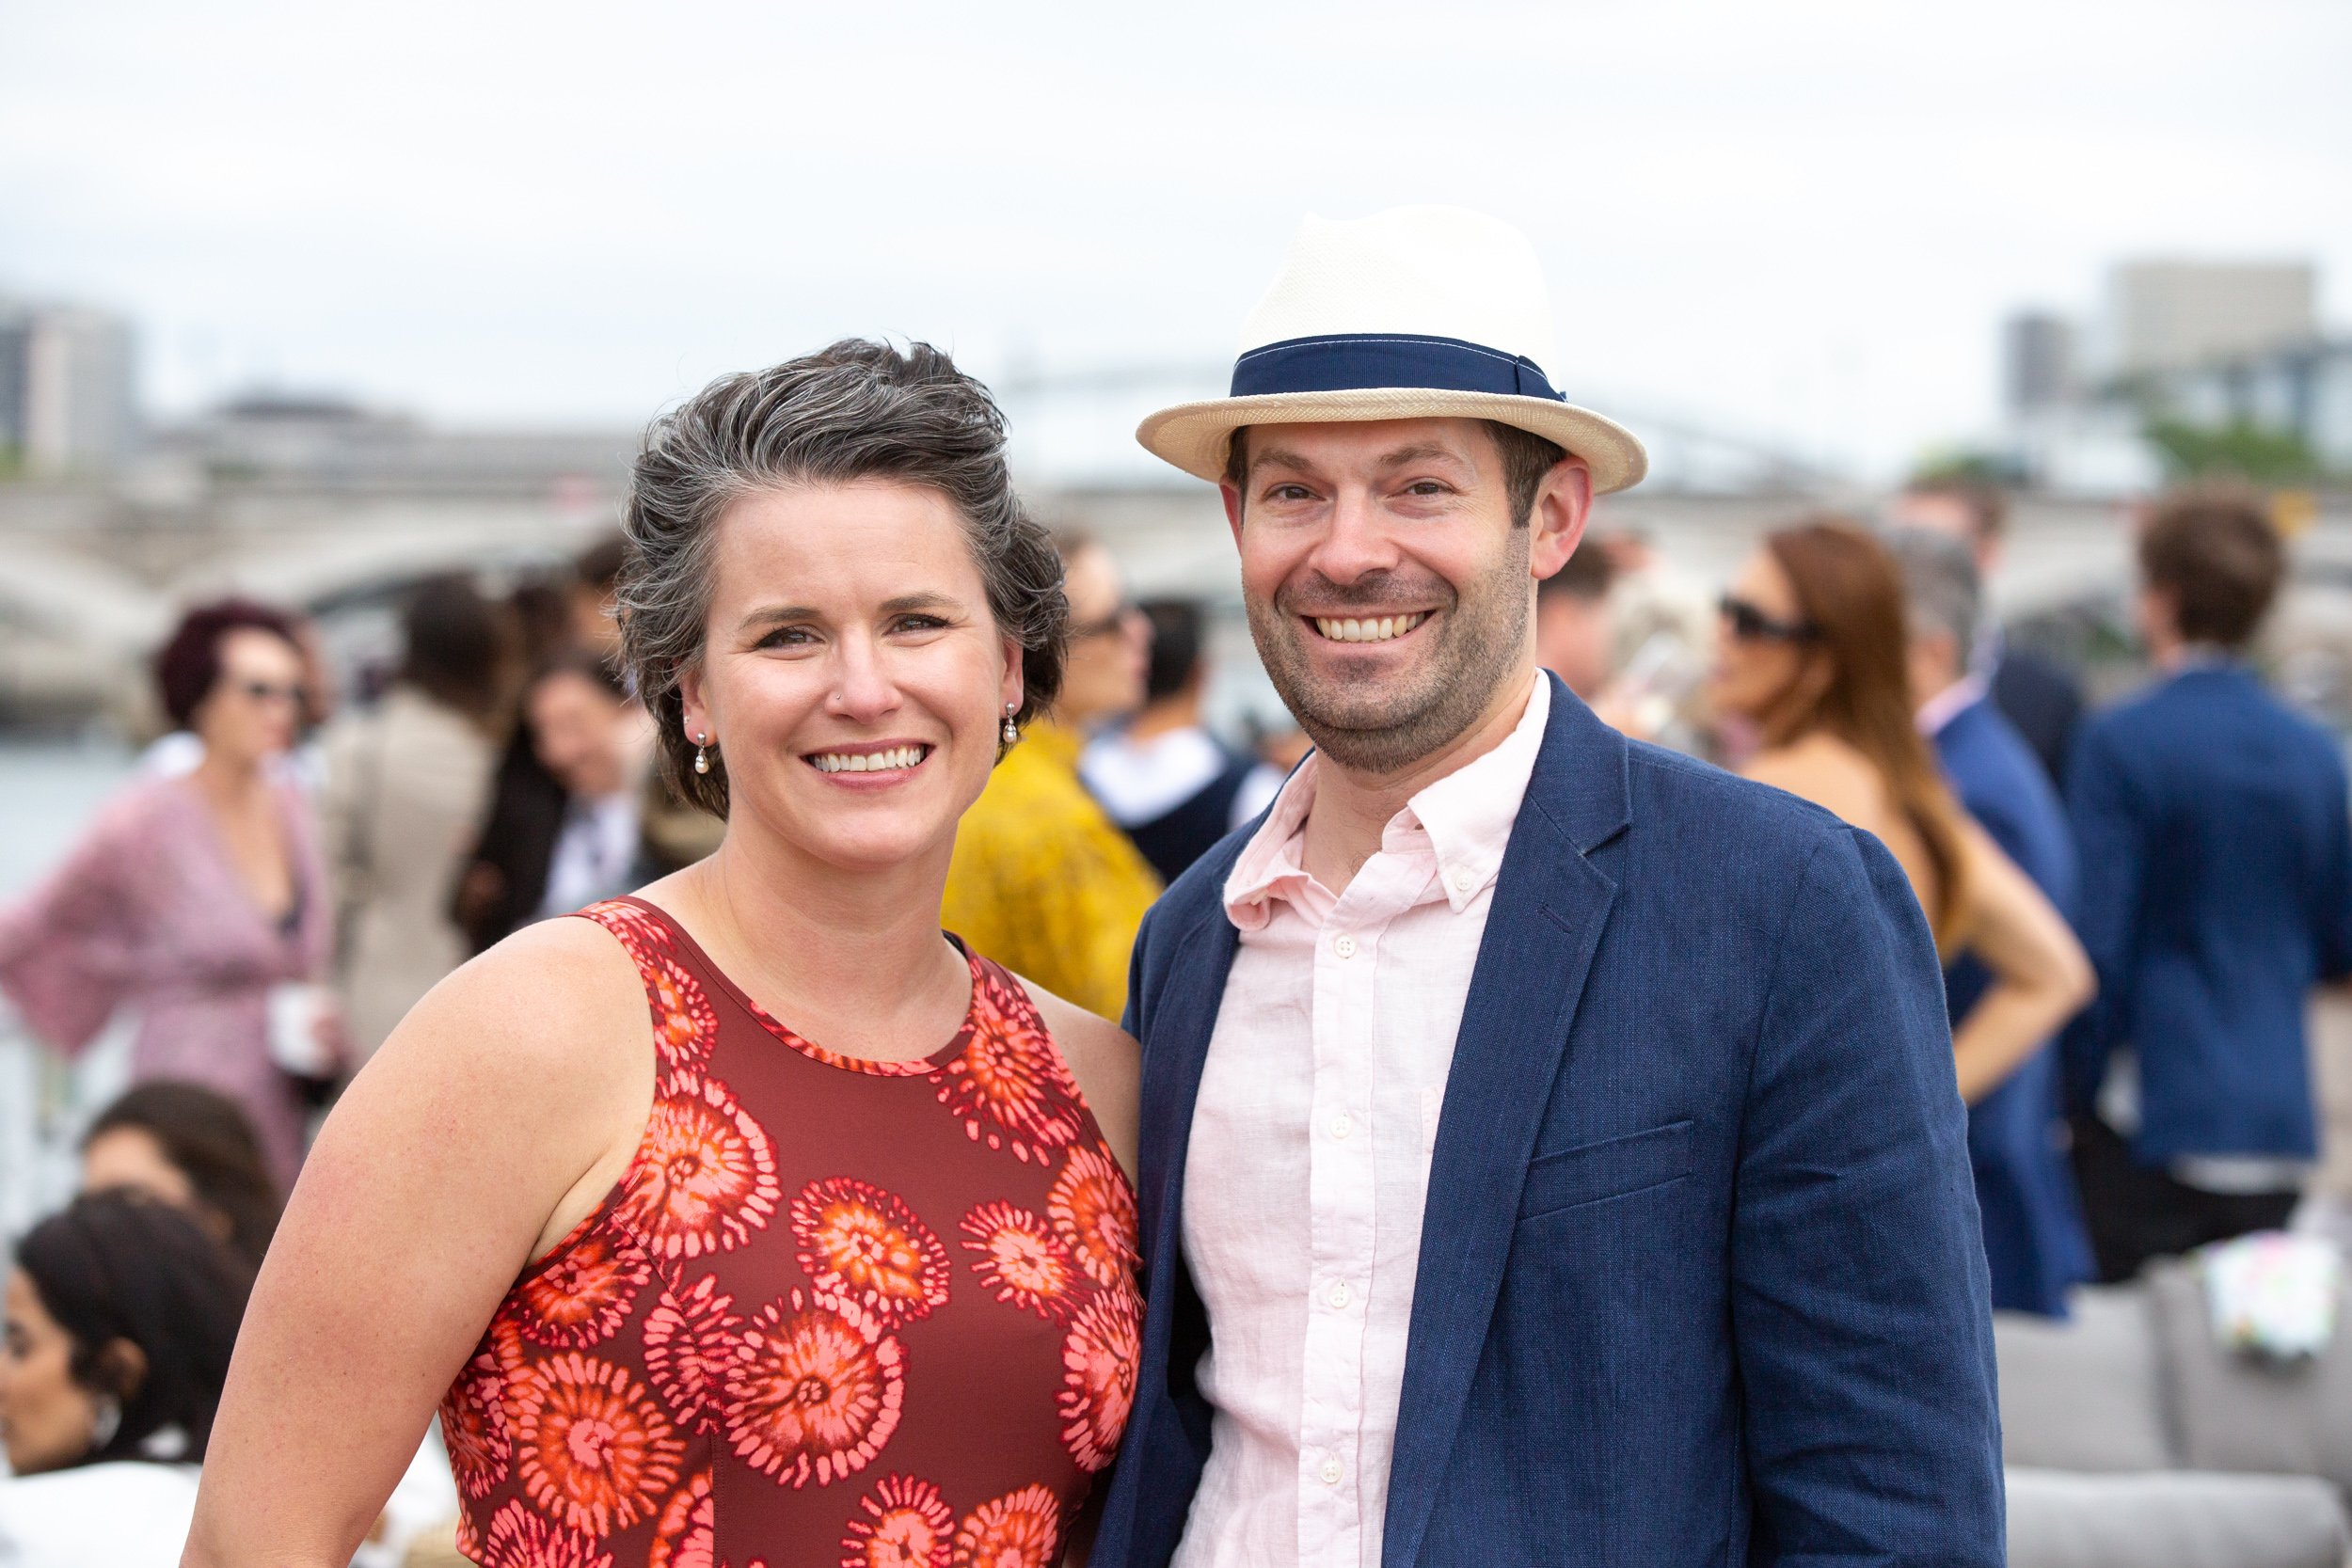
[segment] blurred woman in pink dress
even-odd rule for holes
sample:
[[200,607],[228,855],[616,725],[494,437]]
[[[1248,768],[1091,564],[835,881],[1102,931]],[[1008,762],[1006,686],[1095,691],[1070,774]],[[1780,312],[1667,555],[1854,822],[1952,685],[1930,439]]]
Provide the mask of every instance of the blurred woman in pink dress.
[[306,671],[291,619],[264,606],[231,599],[191,610],[156,658],[156,674],[166,713],[202,742],[202,762],[185,777],[139,779],[105,804],[61,865],[26,899],[0,912],[0,985],[36,1036],[67,1053],[81,1051],[121,1006],[136,1010],[133,1079],[172,1078],[206,1085],[236,1100],[253,1118],[278,1180],[290,1182],[300,1162],[305,1108],[301,1085],[278,1058],[331,1075],[335,1022],[319,987],[330,936],[331,913],[307,804],[279,765],[295,739]]

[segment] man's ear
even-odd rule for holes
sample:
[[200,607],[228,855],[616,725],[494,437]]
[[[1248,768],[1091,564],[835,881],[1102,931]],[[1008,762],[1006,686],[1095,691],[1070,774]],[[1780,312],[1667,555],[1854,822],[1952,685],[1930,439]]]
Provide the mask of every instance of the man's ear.
[[1231,531],[1238,546],[1242,529],[1243,508],[1243,499],[1240,489],[1230,482],[1220,482],[1219,490]]
[[1591,471],[1583,460],[1569,454],[1552,467],[1539,483],[1529,515],[1531,576],[1537,579],[1549,578],[1565,563],[1582,540],[1592,509],[1593,498]]

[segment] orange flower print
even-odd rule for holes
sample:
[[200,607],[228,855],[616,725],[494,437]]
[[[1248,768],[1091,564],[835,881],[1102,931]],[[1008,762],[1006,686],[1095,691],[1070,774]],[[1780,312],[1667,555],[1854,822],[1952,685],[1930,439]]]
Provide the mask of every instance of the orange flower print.
[[645,909],[621,899],[610,899],[588,906],[581,913],[607,928],[641,964],[648,958],[672,952],[675,943],[668,929]]
[[479,1352],[453,1385],[439,1410],[444,1442],[457,1486],[467,1498],[479,1500],[505,1481],[509,1476],[511,1446],[503,1404],[504,1381],[494,1352],[486,1349]]
[[1115,1287],[1131,1278],[1140,1261],[1136,1240],[1137,1222],[1134,1195],[1125,1176],[1106,1149],[1099,1146],[1074,1148],[1049,1194],[1046,1208],[1057,1234],[1068,1244],[1088,1275],[1104,1287]]
[[717,1431],[716,1410],[728,1365],[736,1354],[734,1333],[742,1321],[731,1311],[732,1298],[718,1290],[716,1276],[705,1275],[690,1288],[666,1287],[647,1315],[642,1333],[645,1367],[654,1386],[683,1427],[705,1433]]
[[612,1568],[613,1557],[596,1550],[595,1543],[530,1511],[521,1501],[512,1501],[492,1517],[486,1542],[480,1544],[479,1559],[485,1568]]
[[560,1348],[582,1348],[612,1336],[626,1321],[639,1292],[652,1275],[641,1258],[624,1250],[608,1229],[599,1228],[583,1236],[553,1257],[547,1265],[524,1282],[515,1293],[523,1308],[518,1326],[522,1335],[537,1344]]
[[1060,1508],[1055,1494],[1043,1485],[1034,1484],[984,1504],[966,1516],[956,1533],[949,1560],[952,1568],[1050,1568],[1058,1560]]
[[712,1474],[707,1468],[695,1472],[664,1507],[656,1526],[647,1561],[649,1568],[715,1568],[715,1509]]
[[727,1375],[725,1424],[735,1453],[783,1485],[829,1484],[862,1469],[877,1456],[898,1425],[904,1395],[903,1348],[865,1309],[849,1301],[810,1301],[797,1289],[760,1309],[743,1332]]
[[1066,1322],[1074,1307],[1073,1291],[1080,1277],[1078,1265],[1067,1244],[1035,1213],[1000,1201],[981,1205],[965,1215],[961,1226],[963,1249],[979,1255],[971,1266],[1001,1302],[1041,1314],[1054,1322]]
[[711,1255],[739,1246],[766,1226],[780,1198],[775,1158],[768,1134],[718,1079],[705,1079],[687,1092],[658,1097],[632,1183],[617,1212],[659,1257],[674,1259]]
[[516,1391],[515,1402],[517,1469],[530,1500],[562,1523],[596,1539],[646,1518],[677,1480],[685,1447],[650,1394],[624,1368],[573,1351],[537,1361]]
[[819,1296],[853,1300],[867,1307],[887,1327],[920,1319],[946,1302],[952,1265],[942,1243],[899,1197],[870,1184],[848,1177],[814,1181],[791,1201],[789,1221],[800,1243],[799,1259]]
[[1000,971],[989,966],[976,973],[970,1029],[964,1050],[941,1070],[937,1099],[963,1120],[967,1136],[994,1149],[1009,1149],[1019,1160],[1044,1163],[1050,1150],[1071,1145],[1083,1127],[1077,1086],[1026,995]]
[[853,1517],[843,1541],[842,1568],[948,1568],[956,1519],[936,1485],[914,1478],[894,1473],[859,1502],[864,1517]]
[[716,1015],[701,985],[688,970],[671,958],[655,956],[639,959],[647,994],[663,1083],[676,1092],[687,1092],[707,1065],[718,1026]]
[[1135,1387],[1139,1349],[1139,1332],[1135,1293],[1124,1288],[1103,1291],[1076,1317],[1063,1344],[1064,1386],[1057,1402],[1063,1420],[1062,1441],[1083,1470],[1096,1473],[1110,1465],[1129,1418]]

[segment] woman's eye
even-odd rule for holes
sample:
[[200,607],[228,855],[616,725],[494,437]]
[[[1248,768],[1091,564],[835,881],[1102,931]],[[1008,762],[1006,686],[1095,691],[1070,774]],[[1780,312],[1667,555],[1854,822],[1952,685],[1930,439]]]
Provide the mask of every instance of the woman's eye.
[[799,626],[777,627],[765,635],[755,646],[763,648],[806,645],[814,641],[814,638],[807,628]]
[[930,631],[944,628],[947,623],[936,616],[922,614],[912,614],[900,618],[898,623],[898,629],[905,631]]

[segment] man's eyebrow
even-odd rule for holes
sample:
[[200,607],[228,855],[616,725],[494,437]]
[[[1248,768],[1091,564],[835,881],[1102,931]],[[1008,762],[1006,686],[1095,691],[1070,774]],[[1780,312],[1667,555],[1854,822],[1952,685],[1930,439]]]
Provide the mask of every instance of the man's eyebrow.
[[[1426,442],[1406,445],[1382,454],[1376,461],[1376,467],[1391,469],[1420,462],[1441,461],[1461,466],[1470,466],[1470,460],[1458,451],[1439,443]],[[1249,467],[1252,473],[1262,467],[1270,467],[1291,472],[1313,472],[1317,466],[1303,454],[1284,449],[1270,447],[1252,454]]]

